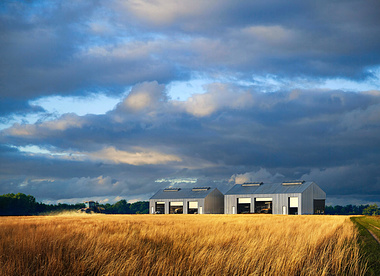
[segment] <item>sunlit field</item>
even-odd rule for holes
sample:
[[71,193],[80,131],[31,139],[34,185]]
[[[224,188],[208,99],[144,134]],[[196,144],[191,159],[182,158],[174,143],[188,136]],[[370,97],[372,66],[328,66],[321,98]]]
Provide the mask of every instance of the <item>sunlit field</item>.
[[346,216],[297,216],[263,215],[80,215],[68,216],[18,217],[0,217],[0,275],[364,275],[364,266],[360,258],[357,243],[357,231],[352,222]]

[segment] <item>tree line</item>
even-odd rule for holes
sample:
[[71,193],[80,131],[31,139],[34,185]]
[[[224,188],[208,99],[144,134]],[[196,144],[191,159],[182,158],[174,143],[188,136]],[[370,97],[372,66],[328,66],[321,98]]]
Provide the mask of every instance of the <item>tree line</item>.
[[[16,194],[10,193],[8,194],[0,195],[0,216],[13,216],[36,215],[68,211],[74,211],[85,207],[85,203],[69,204],[62,203],[54,204],[48,204],[37,202],[33,196],[20,193]],[[125,200],[121,200],[113,204],[99,204],[98,206],[104,208],[104,212],[108,214],[149,214],[149,201],[140,201],[133,203],[129,203]]]
[[376,204],[370,205],[366,204],[368,205],[358,205],[360,206],[354,205],[349,205],[343,206],[339,205],[333,206],[326,206],[325,209],[325,214],[332,215],[380,215],[380,209]]

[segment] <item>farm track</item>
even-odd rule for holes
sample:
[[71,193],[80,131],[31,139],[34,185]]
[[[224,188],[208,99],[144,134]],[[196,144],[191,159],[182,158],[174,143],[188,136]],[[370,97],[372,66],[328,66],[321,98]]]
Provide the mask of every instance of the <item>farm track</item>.
[[372,224],[370,224],[370,225],[379,230],[380,230],[380,228],[375,226]]
[[369,216],[355,216],[350,219],[357,225],[359,232],[359,244],[361,253],[364,257],[367,264],[368,269],[366,275],[376,276],[380,275],[380,258],[379,260],[380,252],[380,216],[371,217]]
[[371,230],[367,229],[368,231],[372,236],[379,244],[380,246],[380,240],[379,239]]

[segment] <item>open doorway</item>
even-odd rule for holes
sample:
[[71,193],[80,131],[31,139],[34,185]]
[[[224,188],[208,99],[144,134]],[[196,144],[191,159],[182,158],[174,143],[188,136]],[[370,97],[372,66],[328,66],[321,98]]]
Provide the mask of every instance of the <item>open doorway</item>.
[[188,214],[198,214],[198,202],[196,201],[192,201],[188,202]]
[[169,205],[169,214],[183,214],[183,202],[170,202]]
[[240,214],[245,214],[250,213],[251,207],[251,198],[238,198],[237,201],[237,213]]
[[314,214],[324,214],[325,212],[325,200],[323,199],[314,199]]
[[165,214],[165,202],[156,202],[155,205],[155,213],[158,214]]
[[256,198],[255,201],[255,213],[259,213],[272,214],[272,198]]
[[298,213],[298,208],[299,206],[298,197],[289,197],[288,200],[288,204],[289,208],[288,213],[290,215],[297,215]]

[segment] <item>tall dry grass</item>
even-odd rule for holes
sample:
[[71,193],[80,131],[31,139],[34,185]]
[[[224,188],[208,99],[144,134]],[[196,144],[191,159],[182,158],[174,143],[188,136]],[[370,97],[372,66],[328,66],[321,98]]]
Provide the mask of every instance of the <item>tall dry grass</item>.
[[357,242],[357,232],[347,217],[335,216],[286,216],[262,215],[92,215],[80,216],[24,217],[0,217],[0,275],[363,275],[365,270],[361,264]]

